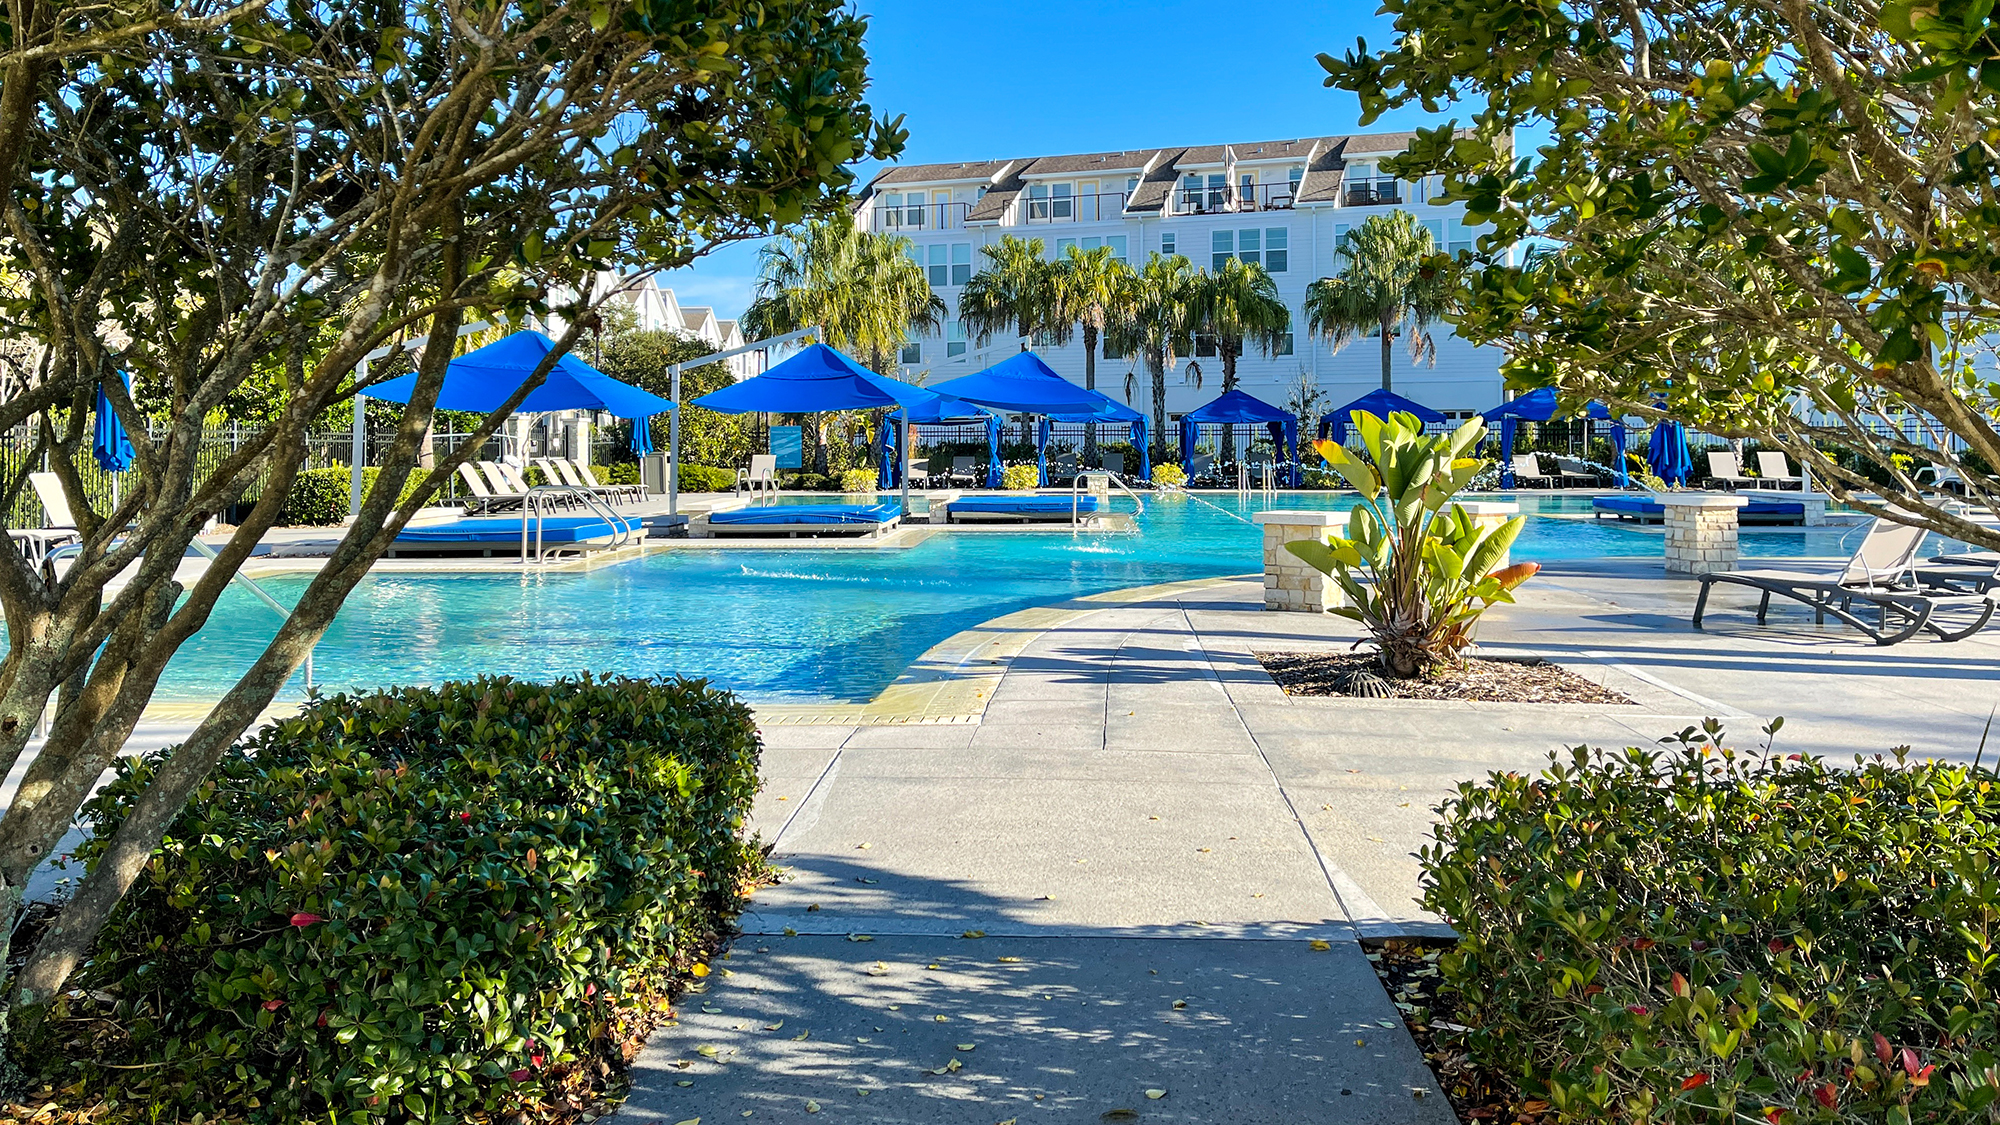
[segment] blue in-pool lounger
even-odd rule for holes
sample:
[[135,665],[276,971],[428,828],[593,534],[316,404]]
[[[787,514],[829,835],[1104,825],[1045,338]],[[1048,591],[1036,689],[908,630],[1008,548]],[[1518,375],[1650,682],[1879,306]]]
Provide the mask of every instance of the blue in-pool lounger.
[[[1798,525],[1804,523],[1805,507],[1801,501],[1752,500],[1737,510],[1739,523],[1745,525]],[[1593,502],[1594,513],[1601,518],[1606,515],[1643,523],[1661,523],[1664,517],[1664,507],[1657,501],[1636,496],[1597,497]]]
[[1009,521],[1026,522],[1070,522],[1073,511],[1077,516],[1096,515],[1100,510],[1100,501],[1094,497],[1075,498],[1065,495],[1034,495],[1030,496],[988,496],[953,500],[946,505],[948,522],[982,521],[987,522]]
[[[407,554],[474,553],[486,556],[520,555],[524,521],[518,516],[475,518],[408,526],[398,535],[387,554],[391,557]],[[586,516],[544,517],[540,522],[540,538],[543,554],[613,546],[621,529],[601,518]],[[528,521],[528,540],[532,551],[536,536],[535,522]]]
[[826,535],[881,535],[898,526],[902,517],[899,503],[885,502],[871,505],[851,504],[765,505],[708,513],[707,527],[713,535],[813,536]]

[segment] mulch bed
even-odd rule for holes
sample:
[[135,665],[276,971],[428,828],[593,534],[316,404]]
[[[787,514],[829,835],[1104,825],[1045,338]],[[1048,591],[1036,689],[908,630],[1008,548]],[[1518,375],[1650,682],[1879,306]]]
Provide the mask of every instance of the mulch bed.
[[[1408,679],[1383,678],[1389,698],[1488,702],[1633,705],[1635,700],[1560,666],[1544,661],[1514,661],[1467,658],[1455,667],[1445,667],[1428,677]],[[1259,652],[1253,653],[1286,694],[1304,696],[1355,697],[1353,678],[1356,673],[1381,675],[1380,661],[1370,652]]]
[[1505,1075],[1482,1070],[1471,1061],[1463,1041],[1471,1029],[1459,1021],[1458,1005],[1453,997],[1440,991],[1437,959],[1454,944],[1450,941],[1395,938],[1366,946],[1367,956],[1460,1120],[1491,1125],[1536,1125],[1552,1118],[1547,1101],[1525,1099]]

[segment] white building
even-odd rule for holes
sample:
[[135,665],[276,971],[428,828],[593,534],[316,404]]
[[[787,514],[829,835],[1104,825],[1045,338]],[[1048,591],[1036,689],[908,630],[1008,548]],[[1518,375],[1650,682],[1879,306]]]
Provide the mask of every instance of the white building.
[[[717,352],[743,347],[745,340],[737,320],[719,318],[709,306],[680,306],[672,289],[659,286],[654,275],[626,276],[600,272],[591,276],[592,294],[609,305],[630,308],[635,316],[636,327],[642,331],[672,331],[699,339]],[[758,355],[750,354],[724,361],[738,380],[758,372]]]
[[[1182,254],[1207,270],[1232,256],[1264,266],[1293,312],[1295,331],[1290,352],[1268,358],[1254,348],[1237,362],[1242,390],[1282,406],[1303,371],[1317,380],[1334,407],[1381,385],[1379,339],[1361,339],[1338,353],[1306,332],[1301,309],[1308,284],[1338,271],[1335,248],[1350,227],[1387,208],[1403,208],[1428,226],[1441,249],[1468,249],[1476,234],[1462,222],[1462,206],[1431,203],[1434,183],[1400,181],[1379,172],[1379,160],[1403,152],[1413,134],[1395,133],[891,167],[862,191],[854,216],[864,229],[907,236],[934,289],[954,311],[961,288],[984,261],[977,248],[1008,235],[1041,239],[1051,259],[1073,244],[1088,248],[1106,245],[1136,268],[1153,253]],[[1472,346],[1439,325],[1436,366],[1414,364],[1401,340],[1394,351],[1394,390],[1448,414],[1467,415],[1503,401],[1499,349]],[[1005,357],[1020,342],[996,337],[981,349],[955,318],[943,334],[911,342],[904,354],[906,373],[935,381],[970,372]],[[1168,375],[1167,410],[1177,416],[1219,394],[1222,368],[1211,347],[1200,347]],[[1151,393],[1143,363],[1132,357],[1102,356],[1097,363],[1097,389],[1124,401],[1130,372],[1130,404],[1150,412]],[[1080,336],[1065,347],[1036,349],[1056,370],[1081,383],[1085,367]],[[1197,364],[1203,385],[1191,378]]]

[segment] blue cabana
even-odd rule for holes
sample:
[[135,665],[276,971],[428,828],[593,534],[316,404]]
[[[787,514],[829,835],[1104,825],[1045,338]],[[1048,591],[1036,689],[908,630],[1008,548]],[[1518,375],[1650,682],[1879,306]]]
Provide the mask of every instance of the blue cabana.
[[997,487],[1000,469],[998,432],[1001,419],[996,412],[945,396],[936,396],[935,402],[921,406],[899,409],[886,416],[882,442],[880,477],[882,487],[895,487],[901,483],[901,469],[906,459],[898,456],[897,423],[923,424],[982,423],[986,426],[989,446],[988,487]]
[[979,372],[937,384],[927,389],[968,402],[1001,410],[1044,415],[1066,412],[1093,412],[1109,400],[1097,392],[1080,387],[1055,372],[1034,352],[1020,352]]
[[1200,425],[1265,424],[1269,429],[1274,445],[1289,463],[1287,478],[1289,488],[1300,485],[1297,442],[1298,420],[1294,415],[1238,390],[1230,390],[1209,403],[1183,415],[1180,423],[1182,457],[1191,463]]
[[1677,486],[1685,485],[1692,467],[1692,459],[1687,445],[1685,429],[1680,422],[1669,420],[1661,420],[1655,423],[1648,447],[1648,462],[1654,474],[1670,485]]
[[1048,413],[1047,417],[1056,422],[1076,424],[1124,424],[1129,426],[1130,439],[1140,458],[1140,480],[1151,480],[1150,448],[1148,419],[1144,413],[1091,390],[1102,401],[1097,409],[1086,411],[1060,411]]
[[1322,415],[1319,421],[1318,435],[1321,440],[1331,439],[1338,444],[1345,444],[1347,427],[1352,413],[1363,412],[1385,420],[1391,413],[1400,412],[1413,414],[1426,424],[1436,424],[1448,421],[1443,414],[1390,391],[1378,388],[1343,406]]
[[1501,488],[1512,490],[1515,486],[1515,476],[1512,458],[1517,425],[1520,420],[1540,422],[1550,420],[1556,413],[1559,406],[1554,388],[1539,388],[1481,413],[1481,417],[1489,424],[1498,422],[1499,440],[1498,460],[1500,465]]
[[1608,406],[1600,401],[1593,400],[1587,404],[1586,414],[1589,418],[1611,421],[1610,438],[1613,448],[1613,474],[1617,488],[1626,488],[1630,484],[1626,452],[1627,446],[1627,428],[1622,417],[1612,415]]
[[[548,336],[532,330],[515,333],[450,361],[436,405],[436,409],[489,413],[511,397],[555,346]],[[516,410],[525,413],[567,410],[593,410],[635,420],[675,408],[675,404],[642,389],[611,379],[571,353],[565,353],[549,371],[543,383],[525,397]],[[413,372],[366,389],[362,394],[381,401],[408,403],[419,377]]]

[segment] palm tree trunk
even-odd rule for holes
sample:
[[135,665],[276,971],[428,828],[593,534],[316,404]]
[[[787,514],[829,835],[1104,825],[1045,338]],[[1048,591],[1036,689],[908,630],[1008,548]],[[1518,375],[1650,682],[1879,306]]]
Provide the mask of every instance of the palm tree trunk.
[[1165,375],[1166,357],[1164,349],[1154,348],[1147,360],[1152,387],[1154,426],[1148,440],[1165,441],[1167,422],[1165,401],[1166,389]]
[[1391,322],[1385,317],[1381,323],[1381,382],[1383,391],[1391,391],[1391,384],[1393,336]]
[[[1225,394],[1236,387],[1236,350],[1231,348],[1226,341],[1221,341],[1218,349],[1223,370],[1222,390]],[[1223,424],[1219,459],[1224,463],[1234,462],[1235,458],[1233,424]],[[1193,451],[1184,451],[1184,456],[1191,459]]]
[[[1095,390],[1095,362],[1098,333],[1094,325],[1086,322],[1082,329],[1085,349],[1086,389]],[[1098,453],[1095,423],[1086,423],[1083,456],[1083,464],[1087,467],[1095,468],[1100,466]]]

